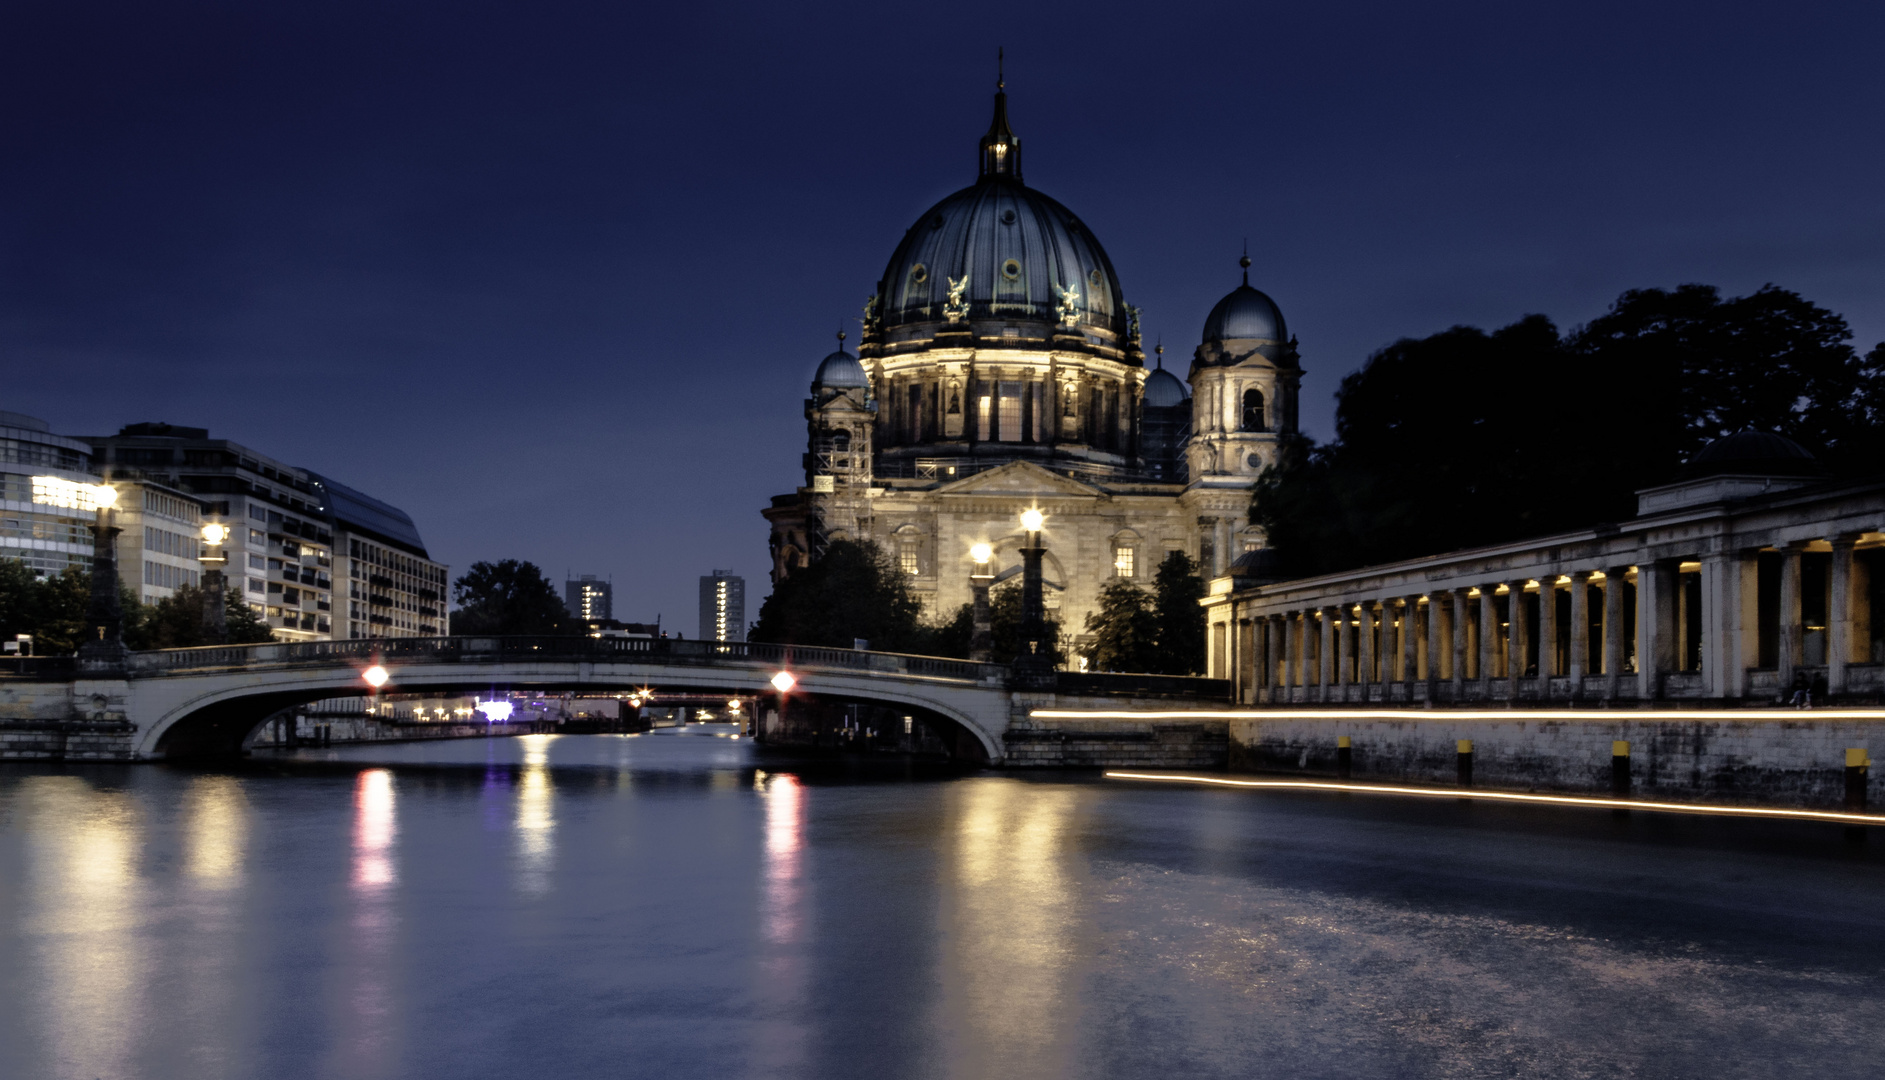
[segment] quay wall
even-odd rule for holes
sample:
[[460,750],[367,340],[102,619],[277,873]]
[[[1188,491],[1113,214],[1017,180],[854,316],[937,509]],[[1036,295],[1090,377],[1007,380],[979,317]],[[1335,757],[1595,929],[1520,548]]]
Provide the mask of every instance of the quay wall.
[[[1338,774],[1338,738],[1350,739],[1350,778],[1361,781],[1454,785],[1459,781],[1459,740],[1472,741],[1472,786],[1495,789],[1607,795],[1613,791],[1613,743],[1628,741],[1630,792],[1639,797],[1685,801],[1837,808],[1845,804],[1847,749],[1885,750],[1885,711],[1875,717],[1817,716],[1811,711],[1768,711],[1734,718],[1636,719],[1622,709],[1614,719],[1565,718],[1546,712],[1514,712],[1510,718],[1452,718],[1444,711],[1418,717],[1331,713],[1327,716],[1229,719],[1229,768],[1234,771],[1335,778]],[[1876,807],[1885,792],[1867,775],[1868,803]]]
[[1107,717],[1047,718],[1030,715],[1036,710],[1111,712],[1168,709],[1174,704],[1170,698],[1016,693],[1008,728],[1003,735],[1006,767],[1019,768],[1224,769],[1230,752],[1229,726],[1223,719],[1118,719]]

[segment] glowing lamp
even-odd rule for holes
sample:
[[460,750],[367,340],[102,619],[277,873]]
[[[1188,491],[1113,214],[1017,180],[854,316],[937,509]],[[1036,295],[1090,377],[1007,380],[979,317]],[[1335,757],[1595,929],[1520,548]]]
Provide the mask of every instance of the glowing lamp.
[[970,552],[972,560],[979,565],[985,565],[991,560],[993,553],[991,545],[984,543],[979,543],[972,546]]
[[98,485],[94,488],[93,495],[94,503],[99,509],[113,507],[117,499],[117,490],[109,485]]
[[204,524],[201,531],[202,540],[212,546],[220,545],[228,538],[230,531],[227,526],[216,523]]
[[1041,531],[1044,524],[1044,516],[1037,508],[1030,508],[1020,515],[1021,524],[1025,531],[1032,533]]
[[781,694],[790,691],[796,683],[796,679],[788,672],[780,671],[769,681]]
[[368,685],[377,690],[389,681],[390,675],[384,667],[376,664],[362,672],[362,678]]
[[742,707],[742,703],[737,699],[731,699],[725,704],[728,710],[737,713]]
[[478,702],[476,706],[476,711],[483,715],[488,722],[502,722],[508,720],[513,712],[513,704],[508,701],[493,700]]

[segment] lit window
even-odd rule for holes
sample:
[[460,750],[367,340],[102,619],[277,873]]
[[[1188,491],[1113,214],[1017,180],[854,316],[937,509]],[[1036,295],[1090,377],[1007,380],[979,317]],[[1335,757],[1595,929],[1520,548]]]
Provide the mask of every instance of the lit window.
[[1134,574],[1134,549],[1129,546],[1116,546],[1115,551],[1115,567],[1118,578],[1132,578]]
[[1022,384],[1018,382],[1001,382],[999,388],[998,441],[1020,441],[1022,436]]
[[913,546],[905,546],[900,553],[900,567],[903,573],[914,576],[919,573],[918,553]]

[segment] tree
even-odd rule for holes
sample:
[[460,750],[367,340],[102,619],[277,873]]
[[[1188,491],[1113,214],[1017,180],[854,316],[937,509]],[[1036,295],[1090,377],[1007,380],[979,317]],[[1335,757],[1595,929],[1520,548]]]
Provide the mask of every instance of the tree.
[[453,597],[459,608],[452,614],[452,632],[457,635],[563,635],[584,633],[587,629],[571,616],[552,584],[533,563],[510,559],[495,563],[478,561],[453,583]]
[[[133,647],[143,649],[181,648],[215,644],[204,631],[203,615],[208,593],[199,587],[186,585],[177,589],[171,596],[144,607],[141,632]],[[264,643],[274,640],[271,629],[245,601],[226,593],[224,597],[226,644]]]
[[839,540],[829,545],[822,557],[777,583],[762,607],[751,639],[757,641],[850,648],[856,639],[866,639],[878,651],[921,651],[937,631],[920,623],[920,604],[909,590],[908,577],[895,569],[877,543],[870,541]]
[[1158,620],[1153,608],[1153,598],[1129,579],[1113,578],[1100,591],[1098,609],[1086,615],[1086,629],[1095,635],[1090,660],[1094,670],[1114,672],[1151,672],[1158,662]]
[[1634,490],[1669,481],[1707,440],[1748,428],[1778,432],[1803,443],[1836,472],[1876,469],[1885,440],[1885,346],[1858,358],[1843,318],[1769,285],[1750,296],[1723,300],[1712,286],[1625,292],[1605,315],[1563,337],[1543,316],[1530,316],[1490,334],[1469,326],[1391,344],[1341,382],[1335,438],[1323,446],[1295,443],[1258,479],[1250,519],[1265,529],[1285,575],[1300,576],[1582,528],[1635,515]]
[[[1006,664],[1011,662],[1019,652],[1022,598],[1022,584],[1016,579],[990,589],[991,652],[992,662]],[[973,626],[973,604],[963,604],[944,622],[923,628],[925,646],[917,650],[932,655],[965,658],[969,655]],[[1043,614],[1049,643],[1049,662],[1056,667],[1063,666],[1067,661],[1068,650],[1061,620],[1053,611]]]
[[1197,563],[1182,551],[1171,551],[1162,562],[1155,573],[1153,613],[1157,643],[1154,662],[1147,670],[1155,673],[1177,675],[1201,674],[1205,669],[1205,613],[1199,602],[1204,595],[1204,585]]

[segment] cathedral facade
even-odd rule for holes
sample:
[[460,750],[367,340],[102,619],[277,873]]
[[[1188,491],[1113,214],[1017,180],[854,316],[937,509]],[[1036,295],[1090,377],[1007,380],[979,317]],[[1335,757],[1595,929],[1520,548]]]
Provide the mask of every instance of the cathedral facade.
[[840,346],[820,363],[803,407],[808,429],[803,485],[767,508],[774,582],[817,559],[832,541],[874,539],[905,574],[931,619],[944,619],[969,600],[976,545],[989,546],[996,583],[1021,574],[1022,511],[1042,511],[1046,605],[1077,644],[1108,580],[1123,576],[1147,586],[1168,551],[1186,551],[1211,578],[1264,539],[1246,520],[1251,486],[1296,428],[1300,362],[1277,305],[1245,280],[1211,310],[1184,383],[1158,363],[1146,369],[1138,316],[1098,239],[1072,211],[1022,181],[1021,146],[1007,120],[1005,94],[997,90],[993,123],[979,144],[977,181],[930,208],[906,231],[867,304],[856,354]]

